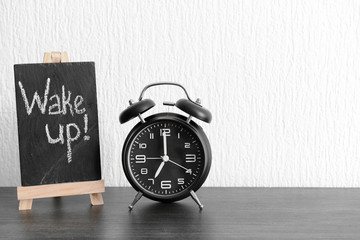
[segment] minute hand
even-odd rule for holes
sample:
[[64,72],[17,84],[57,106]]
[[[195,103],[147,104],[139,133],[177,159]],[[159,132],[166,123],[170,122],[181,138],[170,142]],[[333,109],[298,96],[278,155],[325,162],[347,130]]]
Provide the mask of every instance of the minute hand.
[[181,165],[169,159],[168,161],[184,169],[185,171],[186,169],[186,173],[192,174],[192,173],[191,169],[188,169]]
[[165,132],[163,132],[163,144],[164,156],[167,156],[167,140],[166,142],[167,139],[166,138],[167,136]]

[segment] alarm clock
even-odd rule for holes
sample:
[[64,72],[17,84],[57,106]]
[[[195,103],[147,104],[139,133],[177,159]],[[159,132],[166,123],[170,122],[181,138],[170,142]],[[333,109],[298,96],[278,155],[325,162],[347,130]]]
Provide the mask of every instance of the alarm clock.
[[[195,192],[200,188],[206,179],[210,169],[212,156],[209,141],[202,128],[191,119],[195,118],[205,122],[210,123],[212,119],[210,111],[201,106],[200,98],[195,101],[191,100],[185,88],[180,84],[169,82],[161,82],[148,85],[143,89],[137,102],[130,100],[130,106],[121,113],[119,118],[121,124],[125,123],[134,118],[139,118],[140,120],[132,129],[125,140],[122,152],[122,164],[124,172],[128,180],[134,189],[138,192],[133,201],[129,206],[130,211],[140,198],[144,196],[150,199],[162,202],[174,202],[191,196],[202,210],[203,206],[200,201]],[[170,112],[157,113],[144,119],[141,115],[156,105],[152,99],[143,99],[144,94],[147,89],[158,85],[168,85],[180,87],[185,92],[186,98],[174,102],[164,102],[163,104],[169,106],[174,106],[183,111],[188,116]]]

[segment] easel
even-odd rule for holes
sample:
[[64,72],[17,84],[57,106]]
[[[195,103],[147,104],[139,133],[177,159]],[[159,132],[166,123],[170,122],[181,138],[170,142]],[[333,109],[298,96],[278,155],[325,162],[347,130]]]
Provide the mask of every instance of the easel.
[[[105,192],[104,180],[98,180],[96,181],[77,182],[42,185],[21,187],[17,187],[17,194],[19,202],[19,210],[31,210],[32,206],[33,199],[40,198],[44,198],[66,196],[86,194],[90,194],[91,205],[102,205],[104,204],[102,196],[102,192]],[[69,62],[69,60],[67,52],[53,52],[49,53],[45,52],[43,62],[46,63],[54,63]]]

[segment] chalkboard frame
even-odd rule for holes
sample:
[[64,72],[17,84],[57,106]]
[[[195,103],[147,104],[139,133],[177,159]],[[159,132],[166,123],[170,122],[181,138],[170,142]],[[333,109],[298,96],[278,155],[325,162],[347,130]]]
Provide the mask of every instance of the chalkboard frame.
[[[19,186],[17,189],[17,197],[19,201],[19,210],[32,210],[32,205],[33,199],[40,198],[56,197],[65,196],[84,194],[90,194],[91,205],[104,205],[103,199],[101,193],[105,192],[104,180],[100,179],[101,180],[92,181],[72,182],[40,185],[32,186]],[[44,52],[44,63],[52,63],[69,62],[68,56],[67,52]]]

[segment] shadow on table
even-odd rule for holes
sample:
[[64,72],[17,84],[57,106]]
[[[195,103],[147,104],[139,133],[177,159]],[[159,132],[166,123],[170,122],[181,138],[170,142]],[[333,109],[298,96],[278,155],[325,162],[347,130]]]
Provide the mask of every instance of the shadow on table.
[[31,237],[42,238],[63,237],[65,238],[93,236],[99,232],[101,233],[101,224],[103,217],[103,206],[93,206],[85,207],[88,211],[84,211],[84,205],[83,207],[75,206],[68,206],[69,202],[63,203],[63,198],[53,198],[52,202],[48,200],[43,204],[47,206],[44,209],[37,207],[37,210],[19,211],[20,224],[18,231],[23,234],[25,238],[33,238]]
[[158,239],[163,238],[168,239],[172,238],[183,239],[191,237],[212,239],[211,231],[215,224],[210,208],[200,211],[198,207],[191,201],[186,201],[171,203],[159,203],[151,201],[145,202],[136,206],[132,211],[128,211],[125,205],[118,206],[111,203],[103,206],[96,206],[88,207],[84,206],[84,202],[78,202],[71,204],[71,201],[61,198],[55,198],[51,201],[47,200],[38,204],[44,208],[38,207],[33,211],[22,211],[19,215],[19,224],[17,227],[17,234],[22,238],[34,238],[38,239],[47,238],[97,238],[101,239],[106,238],[121,238],[130,239],[134,238]]
[[193,235],[198,237],[206,233],[206,228],[211,222],[211,220],[205,209],[201,212],[195,205],[191,205],[180,202],[176,202],[174,203],[152,203],[145,206],[140,206],[129,213],[128,230],[129,228],[130,233],[135,231],[151,238],[164,237],[190,237]]

